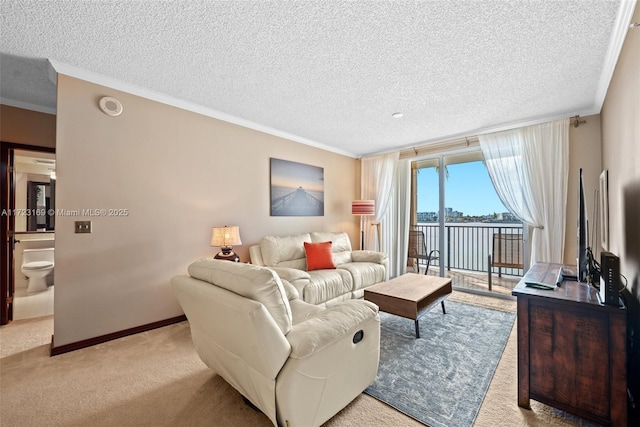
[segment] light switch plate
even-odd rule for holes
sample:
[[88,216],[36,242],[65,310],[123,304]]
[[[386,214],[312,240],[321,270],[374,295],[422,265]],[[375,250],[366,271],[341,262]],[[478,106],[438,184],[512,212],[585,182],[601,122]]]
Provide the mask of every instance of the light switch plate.
[[75,221],[75,233],[91,233],[92,225],[91,221]]

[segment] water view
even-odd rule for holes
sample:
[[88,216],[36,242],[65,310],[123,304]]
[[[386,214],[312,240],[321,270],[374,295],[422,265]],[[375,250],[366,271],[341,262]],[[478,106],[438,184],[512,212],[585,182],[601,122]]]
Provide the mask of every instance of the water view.
[[[445,223],[445,232],[444,241],[445,253],[440,258],[447,269],[455,269],[482,272],[488,272],[488,256],[493,254],[493,248],[494,234],[522,236],[522,223]],[[427,251],[438,248],[439,244],[440,232],[438,223],[418,223],[413,229],[421,230],[425,236]],[[521,269],[504,269],[507,274],[522,275]],[[440,262],[436,262],[431,265],[439,266]]]
[[[523,258],[522,247],[522,223],[505,208],[494,188],[485,165],[481,160],[456,163],[452,162],[446,165],[444,176],[445,199],[444,218],[445,222],[444,235],[440,236],[439,219],[440,221],[439,178],[438,168],[433,166],[419,168],[416,176],[417,204],[416,223],[411,226],[413,230],[423,231],[427,248],[427,253],[434,249],[438,250],[441,237],[444,243],[444,249],[437,260],[430,262],[430,274],[438,274],[439,266],[444,265],[446,275],[458,274],[464,277],[463,281],[469,283],[470,287],[478,286],[487,290],[489,270],[496,274],[500,273],[509,276],[521,276],[523,272],[522,268],[509,268],[490,266],[490,255],[493,261],[507,257],[515,263],[520,263]],[[460,279],[454,279],[454,287]]]

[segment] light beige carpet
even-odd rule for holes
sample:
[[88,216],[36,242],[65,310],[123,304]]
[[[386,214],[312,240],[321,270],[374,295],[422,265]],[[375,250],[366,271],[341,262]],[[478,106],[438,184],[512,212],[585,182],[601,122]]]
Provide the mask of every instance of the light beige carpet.
[[[267,417],[247,407],[237,392],[200,361],[192,346],[188,323],[184,322],[50,358],[49,349],[53,327],[52,317],[16,321],[0,328],[0,426],[245,426],[271,426]],[[589,423],[533,401],[531,411],[517,407],[516,345],[514,328],[476,421],[476,426],[579,426]],[[371,397],[362,394],[325,425],[335,427],[368,426],[422,426],[415,421]],[[455,292],[450,298],[460,301],[514,312],[515,302]]]

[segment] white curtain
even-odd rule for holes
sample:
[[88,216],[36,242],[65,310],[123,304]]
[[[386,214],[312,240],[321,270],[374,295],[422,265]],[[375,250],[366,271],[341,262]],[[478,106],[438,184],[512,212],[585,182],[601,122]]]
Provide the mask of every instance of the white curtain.
[[409,160],[399,161],[399,152],[390,154],[362,159],[362,198],[375,200],[376,206],[376,216],[365,217],[364,225],[365,235],[365,249],[382,251],[389,256],[389,269],[387,273],[388,277],[395,277],[404,273],[406,268],[408,243],[408,233],[410,217],[409,204],[411,181],[411,165]]
[[375,200],[375,216],[364,216],[364,248],[368,250],[383,250],[378,241],[379,239],[378,231],[382,229],[382,220],[386,214],[391,198],[392,190],[394,183],[396,170],[399,157],[399,152],[395,152],[389,154],[372,157],[363,158],[361,166],[361,197],[365,200]]
[[392,191],[392,197],[388,212],[382,222],[382,247],[384,252],[388,254],[389,258],[389,277],[396,277],[404,274],[406,270],[408,247],[408,233],[410,221],[410,206],[409,202],[411,194],[411,163],[409,159],[399,161],[397,167],[395,184]]
[[502,202],[509,211],[533,228],[531,247],[531,266],[537,261],[563,263],[564,242],[566,223],[566,202],[568,179],[569,142],[568,135],[569,119],[562,120],[479,136],[480,144],[492,182]]

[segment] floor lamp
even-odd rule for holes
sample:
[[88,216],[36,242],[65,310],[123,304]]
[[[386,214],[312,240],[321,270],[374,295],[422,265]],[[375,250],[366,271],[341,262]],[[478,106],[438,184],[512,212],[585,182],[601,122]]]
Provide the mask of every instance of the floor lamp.
[[375,200],[353,200],[352,203],[352,215],[359,215],[361,218],[361,226],[360,224],[361,232],[361,250],[365,249],[364,248],[364,216],[375,215]]

